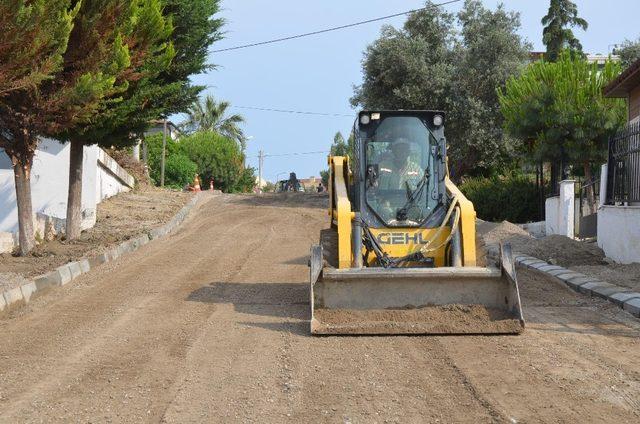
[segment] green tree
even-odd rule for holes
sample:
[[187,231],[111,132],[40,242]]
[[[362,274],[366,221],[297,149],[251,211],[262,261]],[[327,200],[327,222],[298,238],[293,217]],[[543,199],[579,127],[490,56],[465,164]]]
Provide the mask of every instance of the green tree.
[[12,163],[14,175],[19,226],[19,247],[21,255],[26,255],[33,247],[35,243],[32,216],[30,176],[34,153],[37,147],[37,130],[47,124],[37,115],[24,113],[30,109],[23,98],[33,98],[42,82],[52,78],[62,67],[63,57],[73,26],[73,21],[79,8],[72,6],[71,0],[41,0],[29,2],[5,1],[0,2],[0,27],[3,33],[0,43],[0,147],[8,156]]
[[138,82],[130,84],[129,90],[122,95],[122,100],[103,112],[100,118],[95,121],[91,132],[87,138],[95,139],[107,145],[121,142],[127,138],[130,144],[136,143],[150,125],[150,121],[187,111],[205,87],[192,84],[190,77],[214,69],[214,65],[207,63],[209,46],[222,38],[221,29],[225,20],[216,17],[220,10],[220,0],[163,0],[163,16],[170,17],[173,29],[170,39],[175,54],[169,66],[157,75],[153,75],[141,78]]
[[[527,151],[531,157],[538,161],[546,160],[551,161],[567,160],[576,165],[583,167],[586,179],[591,179],[591,168],[605,160],[607,151],[607,139],[625,122],[626,110],[624,102],[619,99],[604,98],[602,91],[605,86],[620,74],[620,65],[610,60],[600,69],[597,64],[590,64],[584,59],[565,51],[556,63],[542,61],[531,64],[520,76],[511,78],[504,89],[499,92],[501,110],[504,116],[506,130],[515,136],[526,140]],[[594,205],[593,194],[589,204]]]
[[329,182],[329,170],[324,169],[326,170],[320,170],[320,174],[323,186],[326,188],[328,188]]
[[[516,156],[513,139],[503,133],[496,88],[502,86],[509,77],[519,72],[527,61],[529,47],[517,33],[520,23],[518,14],[505,11],[501,6],[492,11],[484,8],[479,0],[467,0],[462,10],[455,16],[435,7],[425,9],[410,15],[402,29],[384,28],[380,38],[366,49],[363,62],[363,84],[356,89],[351,101],[353,105],[369,109],[441,109],[447,113],[447,134],[451,169],[454,176],[473,175],[487,175],[511,166]],[[462,29],[460,33],[455,32],[455,21]]]
[[[105,97],[89,121],[80,121],[61,132],[55,131],[46,135],[70,142],[70,160],[68,197],[66,221],[66,237],[70,240],[80,237],[83,155],[84,145],[100,143],[99,134],[94,133],[95,127],[92,123],[101,121],[105,112],[120,102],[120,96],[127,91],[131,82],[136,82],[143,78],[155,77],[169,66],[174,56],[173,46],[168,40],[172,30],[170,20],[162,16],[161,0],[124,1],[120,0],[83,0],[65,56],[65,70],[71,71],[78,61],[86,60],[87,51],[102,55],[92,60],[105,62],[104,74],[110,76],[117,83],[110,95]],[[98,32],[94,30],[97,20],[102,19],[105,14],[110,15],[115,23],[108,31]],[[127,144],[127,137],[117,141],[110,140],[109,146],[113,145],[120,146]],[[113,52],[108,51],[111,44],[117,46]],[[116,66],[111,56],[116,57]],[[116,49],[121,45],[127,48]]]
[[353,159],[353,151],[349,148],[352,147],[348,145],[343,136],[340,132],[336,132],[333,142],[331,146],[331,156],[349,156]]
[[[65,3],[54,2],[43,5],[45,11],[60,19],[59,28],[68,28],[70,32],[58,29],[65,38],[59,69],[36,85],[31,85],[11,91],[1,99],[0,114],[3,137],[12,142],[4,149],[12,159],[16,176],[16,189],[20,226],[20,253],[24,255],[32,249],[34,242],[31,225],[32,211],[30,196],[30,172],[39,136],[56,134],[90,120],[99,108],[103,98],[121,91],[126,84],[117,80],[117,75],[130,65],[129,47],[125,42],[121,30],[128,25],[128,14],[136,8],[126,1],[93,2],[89,0]],[[40,45],[36,44],[27,48],[38,49]],[[15,46],[19,49],[25,46]]]
[[628,39],[614,49],[613,54],[620,56],[620,62],[623,68],[627,68],[640,58],[640,38],[634,41]]
[[244,116],[237,114],[228,114],[230,103],[226,101],[217,102],[213,96],[206,96],[205,100],[194,102],[187,112],[188,116],[184,126],[189,131],[213,131],[223,136],[237,141],[243,151],[246,146],[246,138],[243,131],[240,126],[245,122]]
[[0,1],[0,28],[2,28],[2,41],[0,41],[0,98],[12,91],[36,86],[59,70],[62,64],[62,55],[65,50],[73,24],[73,11],[69,10],[70,0],[55,0],[51,1],[39,0],[26,3],[22,1]]
[[236,192],[249,191],[255,183],[255,177],[252,168],[244,168],[243,161],[243,155],[237,143],[233,140],[211,131],[200,131],[181,138],[179,142],[180,149],[196,164],[201,178],[204,183],[213,179],[215,186],[226,192]]
[[587,21],[579,17],[577,7],[573,1],[569,0],[550,0],[550,4],[547,15],[542,18],[543,32],[543,42],[547,49],[546,56],[547,60],[553,62],[557,60],[564,49],[568,49],[582,53],[582,45],[575,36],[571,28],[576,27],[586,30],[589,27]]
[[[120,78],[128,81],[128,89],[117,98],[108,99],[98,115],[93,118],[91,124],[75,128],[66,137],[76,144],[125,147],[139,142],[150,121],[179,112],[185,112],[204,87],[192,85],[189,78],[192,74],[202,73],[214,67],[207,64],[207,52],[210,45],[221,38],[220,29],[224,21],[215,17],[219,10],[219,0],[164,0],[143,0],[137,9],[135,21],[138,28],[132,32],[132,68]],[[72,238],[79,234],[79,219],[69,218],[79,216],[81,205],[81,174],[82,153],[76,153],[70,165],[70,186],[67,216],[67,233]]]
[[[182,189],[188,184],[193,183],[194,177],[198,170],[197,165],[183,152],[179,141],[167,139],[166,149],[165,174],[165,186]],[[152,182],[156,185],[160,185],[161,176],[162,134],[153,134],[146,138],[145,142],[147,146],[148,156],[148,160],[147,164]]]

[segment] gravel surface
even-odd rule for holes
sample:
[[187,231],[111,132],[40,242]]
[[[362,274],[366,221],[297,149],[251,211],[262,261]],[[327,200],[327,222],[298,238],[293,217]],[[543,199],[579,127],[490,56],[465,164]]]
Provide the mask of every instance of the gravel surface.
[[304,423],[376,423],[628,422],[640,421],[640,322],[611,304],[576,294],[538,274],[518,270],[527,329],[520,336],[406,337],[310,337],[307,262],[310,244],[318,241],[319,230],[328,226],[324,197],[304,194],[281,196],[218,196],[200,205],[177,232],[78,278],[74,283],[32,301],[24,308],[0,322],[0,409],[3,422]]
[[60,238],[40,245],[28,257],[15,257],[8,253],[0,254],[0,285],[5,284],[8,288],[20,280],[14,278],[4,279],[6,275],[18,275],[26,277],[32,277],[43,274],[64,264],[101,253],[113,246],[142,234],[170,220],[186,203],[192,194],[154,188],[145,186],[139,190],[120,194],[104,201],[98,205],[96,226],[83,232],[78,240],[70,242],[65,241]]

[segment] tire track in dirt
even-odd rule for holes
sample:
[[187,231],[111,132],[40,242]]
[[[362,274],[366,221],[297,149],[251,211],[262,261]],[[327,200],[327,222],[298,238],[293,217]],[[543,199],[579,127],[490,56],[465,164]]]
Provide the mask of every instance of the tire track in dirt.
[[[77,285],[65,288],[67,296],[45,303],[0,325],[7,342],[0,345],[0,359],[12,369],[0,369],[0,397],[0,407],[13,404],[10,417],[21,421],[222,422],[298,423],[303,422],[559,422],[637,422],[640,387],[639,323],[594,301],[549,284],[526,272],[519,272],[527,329],[523,335],[508,337],[311,337],[308,332],[308,250],[329,221],[317,195],[255,196],[223,196],[199,206],[185,225],[171,237],[151,244],[113,266],[99,269]],[[33,334],[41,335],[43,340],[33,341]],[[33,389],[41,379],[46,386]],[[167,272],[180,264],[180,272]]]
[[[167,317],[166,311],[171,311],[172,296],[163,301],[162,297],[168,295],[165,289],[149,298],[142,297],[135,302],[127,305],[124,313],[120,313],[117,320],[108,323],[108,328],[99,330],[99,335],[92,338],[82,340],[85,345],[69,357],[66,357],[62,364],[58,364],[55,374],[50,375],[36,385],[31,386],[23,399],[18,398],[12,404],[18,410],[29,398],[38,397],[38,393],[51,391],[52,386],[60,385],[61,381],[68,380],[84,371],[85,375],[90,375],[95,369],[106,365],[117,368],[119,355],[105,355],[101,352],[105,344],[111,342],[120,333],[131,327],[135,328],[133,321],[140,319],[140,314],[150,304],[154,305],[146,314],[153,316],[163,316],[176,322],[181,322],[181,312],[174,313]],[[193,274],[193,270],[210,268],[210,259],[203,258],[196,263],[192,263],[193,267],[184,267],[180,273],[174,277],[174,281],[184,280],[189,281],[189,274]],[[143,274],[157,271],[156,259],[159,254],[146,255],[145,262],[151,260],[151,266],[147,269],[140,270]],[[75,364],[82,362],[82,357],[102,358],[94,361],[96,366],[87,363],[83,369],[79,369]],[[237,254],[244,255],[233,250],[215,249],[232,256],[224,259],[236,262],[232,255]],[[140,263],[135,263],[129,273],[139,271]],[[145,340],[144,334],[134,334],[134,339]],[[124,351],[131,350],[137,346],[127,345]],[[153,247],[161,250],[165,248],[161,243]],[[208,231],[213,234],[220,229],[212,228]],[[241,223],[228,228],[232,230],[242,225]],[[133,363],[128,363],[127,366],[136,369]],[[170,243],[175,246],[175,239]],[[181,238],[177,238],[178,246]],[[205,236],[208,233],[199,233]],[[70,368],[64,365],[71,364]],[[242,215],[236,213],[236,217]],[[175,290],[169,288],[169,292]]]

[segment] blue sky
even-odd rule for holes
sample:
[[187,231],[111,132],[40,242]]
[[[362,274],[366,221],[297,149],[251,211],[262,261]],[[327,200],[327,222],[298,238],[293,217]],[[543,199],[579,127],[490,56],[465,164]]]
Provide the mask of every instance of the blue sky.
[[[211,54],[210,62],[218,65],[218,69],[194,78],[194,82],[208,86],[207,92],[238,106],[286,109],[356,115],[349,103],[354,85],[360,84],[362,51],[377,38],[383,23],[401,26],[405,18],[400,17],[336,32],[255,48]],[[317,1],[283,0],[223,0],[221,14],[227,21],[225,39],[215,44],[212,49],[229,47],[322,29],[423,7],[423,0],[331,0]],[[253,138],[247,146],[248,165],[257,166],[257,154],[260,149],[274,155],[328,150],[336,131],[348,135],[354,117],[307,116],[238,109],[233,109],[246,117],[245,133]],[[637,18],[640,14],[640,0],[577,0],[580,15],[591,24],[586,32],[577,32],[586,52],[607,54],[613,45],[627,38],[634,39],[640,36]],[[271,181],[293,171],[301,178],[316,175],[326,167],[326,154],[266,157],[262,176]],[[533,44],[536,50],[544,50],[541,40],[542,28],[540,22],[548,7],[549,0],[508,0],[504,2],[506,9],[520,12],[522,24],[520,34]],[[449,12],[458,12],[463,2],[445,7]],[[495,8],[499,0],[483,0],[486,7]]]

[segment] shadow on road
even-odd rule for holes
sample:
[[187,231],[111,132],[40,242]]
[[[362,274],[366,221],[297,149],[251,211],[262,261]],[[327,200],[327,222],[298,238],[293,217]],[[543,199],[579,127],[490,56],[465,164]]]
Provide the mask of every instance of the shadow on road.
[[[299,320],[306,326],[309,319],[309,296],[307,283],[251,283],[215,282],[195,290],[187,297],[186,301],[216,304],[233,304],[235,312],[246,314],[270,317],[287,318]],[[277,331],[281,331],[298,333],[301,327],[296,322],[280,322],[246,323],[238,322],[242,324],[270,329]],[[299,333],[306,334],[306,330]]]

